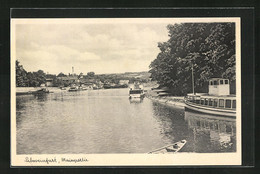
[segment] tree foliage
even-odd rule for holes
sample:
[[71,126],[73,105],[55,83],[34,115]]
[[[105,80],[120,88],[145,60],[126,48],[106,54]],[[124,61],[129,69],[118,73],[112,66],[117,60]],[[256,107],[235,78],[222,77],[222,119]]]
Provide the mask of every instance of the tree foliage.
[[16,86],[23,87],[28,86],[28,80],[29,82],[27,75],[27,73],[24,69],[22,65],[20,65],[20,63],[17,59],[16,62]]
[[87,75],[88,77],[93,78],[94,78],[95,74],[94,72],[88,72]]
[[63,74],[65,73],[60,72],[57,76],[58,77],[66,77],[68,75]]
[[39,70],[36,72],[27,72],[23,67],[17,59],[16,61],[16,86],[19,87],[37,87],[46,82],[46,75],[43,70]]
[[[168,42],[158,43],[158,45],[160,52],[155,60],[150,63],[150,71],[152,80],[156,80],[161,86],[170,88],[173,94],[178,95],[184,95],[192,91],[191,69],[192,65],[194,69],[195,89],[196,92],[207,92],[208,80],[214,77],[221,77],[230,79],[231,83],[235,84],[236,77],[235,72],[235,23],[181,23],[167,26],[169,38]],[[231,93],[235,91],[235,89],[231,89]]]

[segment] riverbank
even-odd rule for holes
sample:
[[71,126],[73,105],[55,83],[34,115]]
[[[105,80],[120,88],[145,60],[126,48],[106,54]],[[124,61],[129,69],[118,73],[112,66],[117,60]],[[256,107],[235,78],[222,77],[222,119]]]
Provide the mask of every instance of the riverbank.
[[157,94],[159,93],[155,90],[148,90],[146,94],[146,97],[156,102],[170,106],[179,107],[179,108],[183,108],[185,107],[184,98],[183,96],[161,96]]

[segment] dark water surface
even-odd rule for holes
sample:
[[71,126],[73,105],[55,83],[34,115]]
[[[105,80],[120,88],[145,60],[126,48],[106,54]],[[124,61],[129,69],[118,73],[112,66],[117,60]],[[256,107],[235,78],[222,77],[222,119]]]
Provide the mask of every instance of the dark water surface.
[[106,90],[94,90],[75,92],[70,92],[57,90],[53,93],[41,96],[17,96],[17,154],[55,154],[78,153],[146,153],[150,151],[183,139],[188,140],[182,151],[187,152],[232,152],[236,151],[236,134],[235,119],[222,119],[206,115],[202,115],[190,112],[186,112],[182,109],[166,106],[146,98],[143,100],[128,100],[128,89],[110,89]]

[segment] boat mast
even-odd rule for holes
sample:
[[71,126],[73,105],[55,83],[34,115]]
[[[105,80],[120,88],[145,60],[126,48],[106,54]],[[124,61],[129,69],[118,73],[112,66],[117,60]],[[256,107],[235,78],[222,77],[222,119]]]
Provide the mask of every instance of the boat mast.
[[195,94],[194,91],[194,81],[193,68],[193,62],[192,65],[192,69],[191,67],[192,71],[192,84],[193,94]]

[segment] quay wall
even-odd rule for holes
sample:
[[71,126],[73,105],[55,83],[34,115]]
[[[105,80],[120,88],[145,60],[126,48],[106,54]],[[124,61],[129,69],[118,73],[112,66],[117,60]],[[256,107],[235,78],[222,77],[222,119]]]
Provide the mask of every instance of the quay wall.
[[183,108],[185,107],[184,98],[183,96],[160,96],[156,95],[151,91],[149,90],[148,92],[147,90],[146,97],[156,102],[170,106],[178,107],[179,108]]

